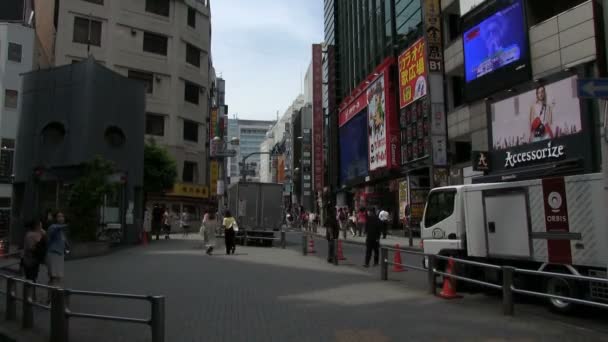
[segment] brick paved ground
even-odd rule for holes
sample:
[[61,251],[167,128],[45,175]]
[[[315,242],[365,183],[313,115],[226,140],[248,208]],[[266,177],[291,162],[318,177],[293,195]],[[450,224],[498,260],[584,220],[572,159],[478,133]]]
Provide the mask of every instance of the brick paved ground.
[[[198,247],[199,241],[174,239],[155,242],[149,246],[128,249],[107,256],[67,262],[67,286],[80,289],[155,294],[165,294],[167,298],[167,341],[405,341],[443,341],[447,340],[488,341],[574,340],[581,341],[608,340],[605,329],[563,322],[541,314],[517,311],[514,318],[505,318],[494,301],[486,301],[483,296],[470,297],[465,300],[445,301],[427,295],[420,289],[407,287],[400,281],[381,282],[373,271],[347,266],[333,266],[316,257],[301,257],[296,248],[287,250],[250,247],[239,247],[235,256],[216,255],[208,258]],[[150,341],[148,328],[118,323],[73,319],[70,328],[72,341]],[[72,310],[145,316],[145,306],[118,301],[109,303],[96,299],[72,298]],[[38,333],[46,332],[47,320],[37,312]]]

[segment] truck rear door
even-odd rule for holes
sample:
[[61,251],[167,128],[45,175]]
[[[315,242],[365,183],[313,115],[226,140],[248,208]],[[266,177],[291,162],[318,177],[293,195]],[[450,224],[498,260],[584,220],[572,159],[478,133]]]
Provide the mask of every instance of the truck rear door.
[[508,257],[527,258],[531,257],[530,240],[529,217],[526,193],[524,189],[519,189],[506,192],[485,192],[484,199],[486,230],[488,245],[488,255],[499,257],[504,256]]

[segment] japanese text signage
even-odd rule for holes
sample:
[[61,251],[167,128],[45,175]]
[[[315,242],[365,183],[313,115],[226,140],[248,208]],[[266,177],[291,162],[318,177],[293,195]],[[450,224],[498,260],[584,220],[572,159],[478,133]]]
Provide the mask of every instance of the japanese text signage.
[[398,59],[400,103],[400,108],[403,108],[427,94],[427,70],[425,58],[426,51],[424,39],[420,39],[401,54]]
[[213,139],[216,135],[216,127],[218,124],[218,109],[217,107],[213,107],[211,111],[210,118],[209,130],[210,148],[210,156],[213,157],[217,154],[219,147],[216,145],[218,145]]
[[322,49],[320,44],[314,44],[312,48],[313,92],[313,139],[312,143],[313,147],[313,169],[314,189],[320,192],[323,188],[323,168],[323,132],[324,126],[322,90]]
[[217,161],[213,160],[210,163],[210,191],[211,195],[213,195],[217,194],[217,183],[219,179],[219,164]]
[[441,40],[440,13],[440,7],[439,0],[423,0],[424,12],[424,21],[428,54],[428,58],[429,72],[442,72],[442,62],[443,56]]

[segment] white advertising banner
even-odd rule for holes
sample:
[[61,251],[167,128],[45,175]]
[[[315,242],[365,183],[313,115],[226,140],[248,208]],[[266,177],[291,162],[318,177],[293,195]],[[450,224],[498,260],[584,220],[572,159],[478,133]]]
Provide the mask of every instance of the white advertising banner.
[[382,74],[370,85],[367,91],[368,109],[368,129],[369,161],[369,170],[372,171],[387,166],[386,115],[385,90],[384,74]]

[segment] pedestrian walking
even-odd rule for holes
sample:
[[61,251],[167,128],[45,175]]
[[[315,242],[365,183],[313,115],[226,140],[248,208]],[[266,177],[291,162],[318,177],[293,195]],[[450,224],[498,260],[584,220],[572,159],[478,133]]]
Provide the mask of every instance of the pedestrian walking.
[[143,230],[142,234],[146,237],[142,236],[142,241],[145,237],[146,241],[149,241],[151,237],[150,234],[152,230],[152,213],[149,207],[146,207],[144,211],[144,215]]
[[311,212],[308,217],[308,231],[316,233],[317,230],[316,225],[316,214],[313,212]]
[[66,237],[66,232],[67,228],[65,216],[61,211],[55,214],[55,222],[48,228],[47,235],[48,239],[46,260],[49,277],[49,286],[55,286],[60,287],[62,284],[64,276],[64,271],[65,255],[69,253],[69,244]]
[[153,233],[156,237],[156,240],[159,240],[160,233],[163,225],[163,209],[161,208],[156,204],[155,204],[152,211],[152,229]]
[[353,236],[354,238],[356,235],[355,231],[356,227],[356,223],[357,219],[355,211],[353,210],[351,214],[349,215],[348,220],[348,224],[349,230]]
[[348,239],[347,238],[347,216],[344,209],[343,208],[339,208],[337,216],[338,224],[339,228],[342,232],[344,240]]
[[364,267],[369,267],[369,265],[372,253],[374,254],[374,266],[377,266],[379,262],[379,243],[381,232],[382,224],[376,214],[375,209],[376,208],[370,207],[368,213],[366,224],[366,230],[367,234],[366,241],[366,250]]
[[211,255],[214,249],[216,240],[216,230],[220,227],[219,220],[214,210],[212,210],[205,214],[202,221],[201,230],[201,234],[203,237],[203,245],[206,250],[206,254]]
[[[170,239],[171,225],[171,217],[167,208],[165,210],[162,217],[163,227],[163,229],[165,233],[165,239]],[[157,238],[158,240],[158,236],[157,234]]]
[[382,224],[382,235],[384,239],[386,239],[389,225],[390,221],[390,215],[385,209],[381,210],[378,216],[378,217]]
[[236,233],[238,230],[238,225],[235,218],[231,214],[231,213],[228,209],[224,216],[223,225],[225,232],[224,236],[225,240],[226,253],[227,255],[231,254],[235,255],[236,243]]
[[339,238],[340,230],[335,211],[335,207],[328,205],[326,208],[327,218],[325,223],[326,229],[326,238],[328,242],[328,252],[327,261],[332,264],[337,256],[336,257],[335,243],[333,242]]
[[306,210],[302,210],[301,213],[301,227],[302,229],[307,231],[309,227],[308,228],[308,223],[309,215],[307,211]]
[[26,222],[25,227],[27,230],[24,240],[24,248],[21,263],[24,273],[25,279],[35,283],[38,277],[40,267],[45,261],[47,250],[47,240],[46,233],[42,228],[42,222],[38,220]]
[[180,221],[179,223],[183,233],[183,237],[187,237],[189,233],[189,226],[190,228],[189,221],[189,216],[187,212],[188,211],[183,211],[180,216]]
[[365,228],[367,220],[367,214],[365,208],[361,207],[358,212],[357,215],[357,228],[356,233],[361,237],[365,232]]

